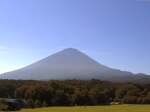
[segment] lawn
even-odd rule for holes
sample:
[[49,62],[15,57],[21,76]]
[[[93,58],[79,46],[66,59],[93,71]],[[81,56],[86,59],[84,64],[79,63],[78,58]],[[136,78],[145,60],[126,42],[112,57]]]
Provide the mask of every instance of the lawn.
[[110,106],[90,106],[74,107],[51,107],[47,108],[31,109],[24,109],[19,112],[150,112],[150,105],[112,105]]

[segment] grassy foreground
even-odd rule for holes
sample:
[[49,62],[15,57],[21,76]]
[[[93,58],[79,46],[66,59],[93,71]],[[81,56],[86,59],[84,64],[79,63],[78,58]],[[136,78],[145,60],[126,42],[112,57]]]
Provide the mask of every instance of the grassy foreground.
[[51,107],[47,108],[31,109],[25,109],[18,112],[150,112],[150,105],[112,105],[110,106],[89,106],[85,107],[87,106],[83,107],[85,106],[79,107]]

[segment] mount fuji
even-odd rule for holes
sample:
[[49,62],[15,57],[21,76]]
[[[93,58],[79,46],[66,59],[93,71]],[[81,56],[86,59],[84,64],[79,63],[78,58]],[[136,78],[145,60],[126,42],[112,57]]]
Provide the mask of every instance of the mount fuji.
[[143,74],[134,74],[130,72],[124,71],[119,71],[121,70],[111,68],[106,66],[99,63],[80,51],[76,49],[72,48],[68,48],[61,51],[47,57],[39,61],[20,69],[2,74],[0,76],[1,79],[5,79],[28,80],[58,80],[77,79],[84,80],[97,79],[109,81],[120,82],[149,82],[150,80],[150,76]]

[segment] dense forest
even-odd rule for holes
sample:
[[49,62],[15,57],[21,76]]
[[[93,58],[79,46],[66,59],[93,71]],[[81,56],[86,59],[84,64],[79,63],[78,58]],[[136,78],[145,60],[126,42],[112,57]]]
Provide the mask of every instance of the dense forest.
[[111,102],[115,102],[131,104],[150,104],[150,86],[148,83],[147,85],[128,83],[115,83],[102,81],[92,79],[94,80],[66,80],[60,81],[56,80],[46,81],[31,81],[11,80],[0,80],[0,98],[10,98],[22,100],[29,106],[27,107],[34,107],[53,106],[65,106],[86,105],[101,105],[110,104]]

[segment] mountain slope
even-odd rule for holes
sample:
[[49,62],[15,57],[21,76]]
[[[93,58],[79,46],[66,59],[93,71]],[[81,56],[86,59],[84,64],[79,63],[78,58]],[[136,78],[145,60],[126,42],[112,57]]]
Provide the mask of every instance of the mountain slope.
[[82,80],[91,79],[98,79],[112,81],[130,82],[138,80],[144,80],[144,78],[142,76],[146,77],[143,75],[135,75],[129,72],[123,71],[118,70],[110,68],[100,64],[89,57],[85,54],[77,50],[72,48],[69,48],[64,50],[50,56],[37,62],[30,65],[21,69],[6,73],[1,75],[0,77],[4,79],[17,79],[30,80],[28,79],[37,80],[41,80],[60,79],[84,79]]

